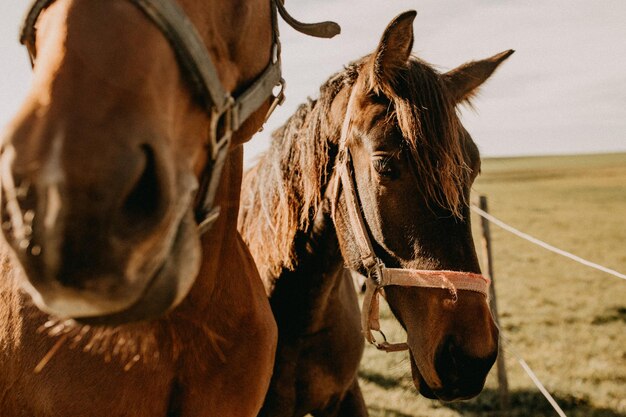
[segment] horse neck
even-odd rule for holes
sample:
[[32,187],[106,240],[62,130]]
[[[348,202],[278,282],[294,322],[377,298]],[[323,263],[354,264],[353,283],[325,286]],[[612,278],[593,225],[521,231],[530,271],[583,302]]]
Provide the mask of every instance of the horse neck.
[[328,200],[325,200],[322,206],[308,231],[300,233],[296,236],[295,243],[295,256],[297,260],[297,265],[293,273],[298,274],[306,273],[312,278],[308,281],[324,280],[326,275],[334,271],[343,266],[343,259],[340,251],[335,227],[330,215]]
[[[222,282],[220,282],[220,276],[226,270],[237,270],[241,269],[243,254],[241,250],[241,239],[237,229],[237,220],[239,208],[243,165],[243,151],[242,146],[237,146],[231,150],[222,172],[222,176],[214,204],[220,208],[220,214],[213,227],[201,237],[202,255],[202,262],[198,276],[189,294],[181,307],[189,307],[193,309],[202,308],[210,303],[210,296]],[[247,272],[256,274],[256,270]]]
[[282,273],[276,279],[270,300],[274,314],[280,330],[285,335],[298,335],[302,333],[314,333],[328,325],[329,312],[336,308],[346,300],[342,298],[339,288],[345,278],[344,271],[344,262],[340,252],[335,228],[328,210],[324,209],[318,213],[309,231],[298,235],[295,242],[295,255],[297,259],[296,267],[292,270],[283,269]]

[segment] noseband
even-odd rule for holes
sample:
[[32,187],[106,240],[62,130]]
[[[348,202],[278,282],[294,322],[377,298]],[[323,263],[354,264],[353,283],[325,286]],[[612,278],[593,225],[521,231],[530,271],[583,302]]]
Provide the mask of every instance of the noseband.
[[[234,97],[222,87],[217,70],[210,57],[205,45],[196,28],[175,0],[128,0],[142,11],[162,33],[166,37],[175,53],[182,72],[189,83],[193,93],[200,101],[205,110],[211,115],[211,125],[207,143],[209,160],[200,180],[199,190],[196,197],[196,219],[200,234],[207,232],[219,215],[219,207],[214,207],[214,202],[224,163],[229,150],[232,134],[238,130],[249,117],[271,98],[272,103],[266,116],[266,120],[277,106],[283,102],[285,82],[281,75],[280,45],[277,20],[277,10],[287,23],[299,31],[312,36],[331,38],[340,32],[339,26],[333,22],[310,24],[301,23],[288,14],[281,0],[270,0],[272,17],[273,37],[270,63],[254,83],[238,96]],[[35,0],[28,13],[21,32],[21,43],[27,47],[33,66],[36,58],[36,23],[40,14],[56,0]],[[279,94],[274,95],[273,91],[275,86],[280,86]]]
[[[351,124],[351,116],[355,98],[354,86],[348,104],[339,143],[339,154],[335,169],[336,179],[332,209],[332,215],[336,224],[337,216],[343,214],[337,207],[339,194],[342,188],[348,215],[348,222],[354,235],[362,263],[367,273],[366,287],[361,314],[362,331],[366,340],[380,350],[391,352],[408,350],[408,343],[389,343],[380,328],[379,313],[379,296],[387,286],[396,286],[434,288],[444,289],[450,292],[456,301],[459,290],[478,292],[488,297],[490,279],[480,274],[467,272],[438,270],[424,270],[401,268],[387,268],[382,260],[375,253],[362,212],[362,206],[359,199],[353,177],[354,168],[347,140]],[[382,342],[378,342],[371,331],[379,332],[383,338]]]

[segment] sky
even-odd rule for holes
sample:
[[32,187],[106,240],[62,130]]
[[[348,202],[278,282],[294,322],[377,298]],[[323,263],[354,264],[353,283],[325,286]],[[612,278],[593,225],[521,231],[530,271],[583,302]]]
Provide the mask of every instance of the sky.
[[[273,115],[263,132],[258,133],[246,146],[246,162],[248,166],[269,144],[269,133],[282,124],[307,97],[316,97],[321,84],[346,64],[374,50],[385,27],[394,16],[409,9],[416,9],[414,54],[433,64],[441,71],[447,71],[467,61],[484,58],[507,49],[517,50],[484,85],[474,103],[475,109],[460,109],[462,120],[485,157],[626,151],[626,0],[585,1],[579,0],[523,1],[517,0],[286,0],[291,15],[303,21],[335,20],[342,26],[342,34],[331,40],[307,37],[282,24],[281,31],[283,71],[287,84],[287,101]],[[20,23],[30,2],[23,0],[0,0],[0,130],[8,123],[27,91],[30,81],[30,68],[26,52],[17,41]]]

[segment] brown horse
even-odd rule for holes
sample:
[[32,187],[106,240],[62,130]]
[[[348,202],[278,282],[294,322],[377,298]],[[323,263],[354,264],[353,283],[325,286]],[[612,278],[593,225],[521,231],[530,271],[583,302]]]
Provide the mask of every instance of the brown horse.
[[[261,125],[272,103],[271,82],[257,106],[230,110],[218,119],[213,110],[232,101],[213,95],[211,104],[197,87],[203,72],[194,67],[198,53],[209,56],[215,68],[214,79],[237,99],[278,61],[273,0],[238,0],[218,1],[178,0],[180,7],[162,0],[40,0],[26,26],[38,30],[29,45],[35,61],[33,87],[2,142],[2,229],[8,244],[2,247],[2,277],[0,281],[0,414],[4,417],[252,416],[259,411],[270,379],[276,343],[276,326],[256,267],[236,228],[242,173],[242,146]],[[219,161],[224,163],[214,202],[221,210],[209,233],[200,236],[196,222],[204,222],[206,213],[198,204],[202,173],[218,170]],[[209,143],[220,136],[228,152],[223,161],[214,160]],[[198,42],[189,46],[189,31],[195,27]],[[174,30],[186,13],[191,22],[182,20],[183,32]],[[47,312],[60,319],[49,320]]]
[[[407,331],[413,381],[424,397],[454,400],[478,395],[497,354],[498,333],[490,314],[471,234],[468,200],[471,185],[481,167],[477,147],[459,121],[454,107],[470,99],[480,86],[513,51],[464,65],[443,75],[410,53],[413,42],[412,24],[416,12],[406,12],[390,22],[375,52],[348,66],[321,87],[319,98],[301,106],[285,125],[274,133],[271,148],[244,177],[239,228],[259,267],[280,332],[274,373],[261,415],[268,416],[363,416],[367,414],[356,377],[363,346],[358,306],[353,284],[343,265],[370,277],[350,215],[346,183],[338,184],[347,153],[351,154],[353,191],[359,202],[358,212],[377,258],[386,265],[414,273],[416,269],[469,281],[455,288],[420,288],[392,285],[385,287],[385,296],[397,319]],[[481,286],[478,292],[460,290],[473,288],[474,284]],[[465,271],[442,273],[438,270]]]

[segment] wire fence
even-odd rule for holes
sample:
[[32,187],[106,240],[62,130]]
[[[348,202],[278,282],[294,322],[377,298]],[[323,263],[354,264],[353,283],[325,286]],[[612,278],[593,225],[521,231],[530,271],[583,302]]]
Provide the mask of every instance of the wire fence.
[[471,209],[479,215],[490,221],[490,222],[515,235],[550,251],[592,268],[596,269],[619,278],[626,280],[626,274],[614,270],[590,261],[566,251],[558,248],[532,236],[513,227],[481,209],[478,206],[472,205]]
[[[622,279],[626,280],[626,274],[617,271],[585,259],[550,244],[519,230],[490,214],[476,205],[472,204],[471,209],[477,214],[488,221],[513,234],[545,249],[579,263]],[[502,331],[500,331],[500,339],[505,344],[507,352],[512,353],[520,365],[530,378],[535,385],[560,417],[568,417],[554,398],[539,379],[536,374],[518,352],[513,347],[510,341],[502,335]]]

